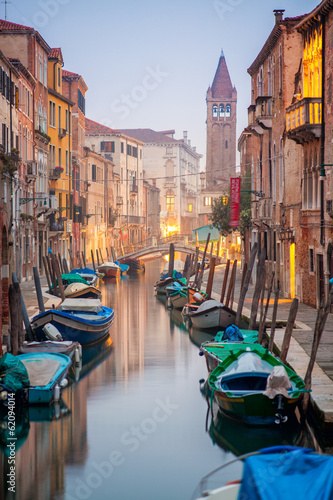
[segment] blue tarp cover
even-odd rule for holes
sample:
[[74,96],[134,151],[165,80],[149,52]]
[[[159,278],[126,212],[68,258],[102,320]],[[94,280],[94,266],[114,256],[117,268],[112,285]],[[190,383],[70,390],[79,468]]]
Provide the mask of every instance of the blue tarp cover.
[[250,457],[245,460],[243,475],[241,486],[239,493],[238,500],[286,500],[290,499],[323,500],[333,500],[333,456],[321,455],[303,452],[305,450],[297,450],[287,453],[280,453],[265,455],[259,455]]
[[241,341],[245,340],[240,330],[237,326],[232,324],[228,326],[224,332],[222,339],[222,341],[229,341],[233,342],[237,341]]

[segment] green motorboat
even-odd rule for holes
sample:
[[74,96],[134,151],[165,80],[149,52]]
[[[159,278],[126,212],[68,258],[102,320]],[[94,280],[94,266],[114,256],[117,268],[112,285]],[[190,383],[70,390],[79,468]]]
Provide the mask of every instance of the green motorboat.
[[303,380],[292,370],[259,344],[245,344],[225,343],[221,362],[211,373],[208,379],[208,384],[214,398],[218,405],[220,410],[228,415],[254,425],[263,425],[286,422],[289,414],[294,413],[296,407],[305,392],[305,386]]

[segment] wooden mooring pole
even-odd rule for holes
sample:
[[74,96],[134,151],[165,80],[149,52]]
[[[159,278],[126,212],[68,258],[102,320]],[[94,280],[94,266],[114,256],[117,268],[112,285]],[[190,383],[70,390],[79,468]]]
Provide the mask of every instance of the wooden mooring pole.
[[283,339],[280,356],[281,361],[284,363],[286,362],[288,352],[291,338],[294,325],[297,313],[298,307],[298,299],[294,298],[291,305],[289,312],[289,315]]
[[[330,308],[333,298],[333,286],[331,286],[327,301],[324,308],[322,304],[318,311],[317,316],[314,332],[312,347],[309,362],[306,373],[304,378],[305,386],[305,390],[310,390],[312,383],[312,372],[314,367],[317,354],[322,335],[327,319]],[[310,395],[305,393],[303,400],[303,410],[306,411],[309,403]]]
[[215,267],[216,263],[216,258],[214,257],[212,257],[210,261],[210,265],[208,279],[206,288],[206,292],[208,296],[208,298],[211,298],[212,288],[213,284]]
[[239,300],[236,314],[235,323],[238,326],[240,322],[243,307],[246,295],[250,282],[253,268],[256,256],[258,249],[258,244],[259,243],[255,242],[252,248],[250,256],[249,262],[244,281],[243,285],[240,291],[240,296]]
[[264,267],[265,265],[266,251],[264,247],[261,251],[257,273],[257,278],[254,292],[252,300],[251,314],[250,317],[249,329],[251,330],[255,329],[256,325],[256,320],[261,292],[262,289],[265,285],[265,278]]

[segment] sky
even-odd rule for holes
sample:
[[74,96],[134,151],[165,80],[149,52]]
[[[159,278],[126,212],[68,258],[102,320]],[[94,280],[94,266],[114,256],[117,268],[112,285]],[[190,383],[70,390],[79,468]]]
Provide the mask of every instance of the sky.
[[232,82],[238,93],[237,116],[237,139],[247,124],[247,108],[250,103],[250,78],[246,71],[261,49],[274,26],[274,9],[285,9],[285,17],[298,16],[312,11],[320,2],[316,0],[172,0],[164,1],[150,0],[8,0],[7,4],[2,0],[0,6],[2,19],[7,14],[7,20],[35,28],[51,47],[61,47],[65,69],[81,74],[89,89],[86,95],[86,117],[115,129],[130,128],[150,128],[157,131],[175,129],[175,139],[182,139],[185,129],[192,144],[202,156],[201,169],[205,168],[206,136],[206,93],[213,80],[221,52],[223,49]]

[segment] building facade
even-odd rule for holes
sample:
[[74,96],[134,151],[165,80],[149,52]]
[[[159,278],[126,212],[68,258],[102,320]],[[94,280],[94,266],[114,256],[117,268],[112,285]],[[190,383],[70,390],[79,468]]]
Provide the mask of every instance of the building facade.
[[174,138],[175,130],[158,132],[148,129],[126,129],[120,131],[135,138],[144,143],[143,152],[143,166],[147,180],[156,181],[156,186],[160,191],[160,220],[161,236],[165,237],[175,233],[185,234],[191,236],[192,230],[196,227],[198,211],[197,201],[201,154],[197,153],[196,148],[192,146],[186,130],[183,134],[183,139],[179,140]]
[[48,134],[50,138],[49,149],[49,177],[50,213],[48,218],[49,222],[49,246],[55,254],[60,253],[62,257],[69,259],[69,251],[72,247],[73,210],[72,177],[72,170],[71,166],[72,160],[72,110],[73,102],[63,96],[62,87],[62,72],[63,60],[61,48],[53,48],[48,57],[48,93],[49,97],[48,114]]
[[82,215],[82,208],[87,190],[87,181],[80,176],[84,166],[85,128],[85,101],[88,88],[82,76],[66,70],[62,70],[62,94],[73,103],[72,112],[72,139],[71,148],[72,152],[71,175],[71,191],[73,211],[71,244],[72,242],[72,251],[75,259],[76,253],[82,251],[83,238],[81,230],[84,222]]
[[93,151],[114,163],[114,171],[115,175],[114,186],[114,194],[115,204],[113,208],[113,212],[117,212],[117,217],[114,224],[114,246],[118,249],[131,246],[145,239],[145,219],[143,211],[143,162],[142,157],[143,143],[135,138],[105,126],[86,118],[86,145]]

